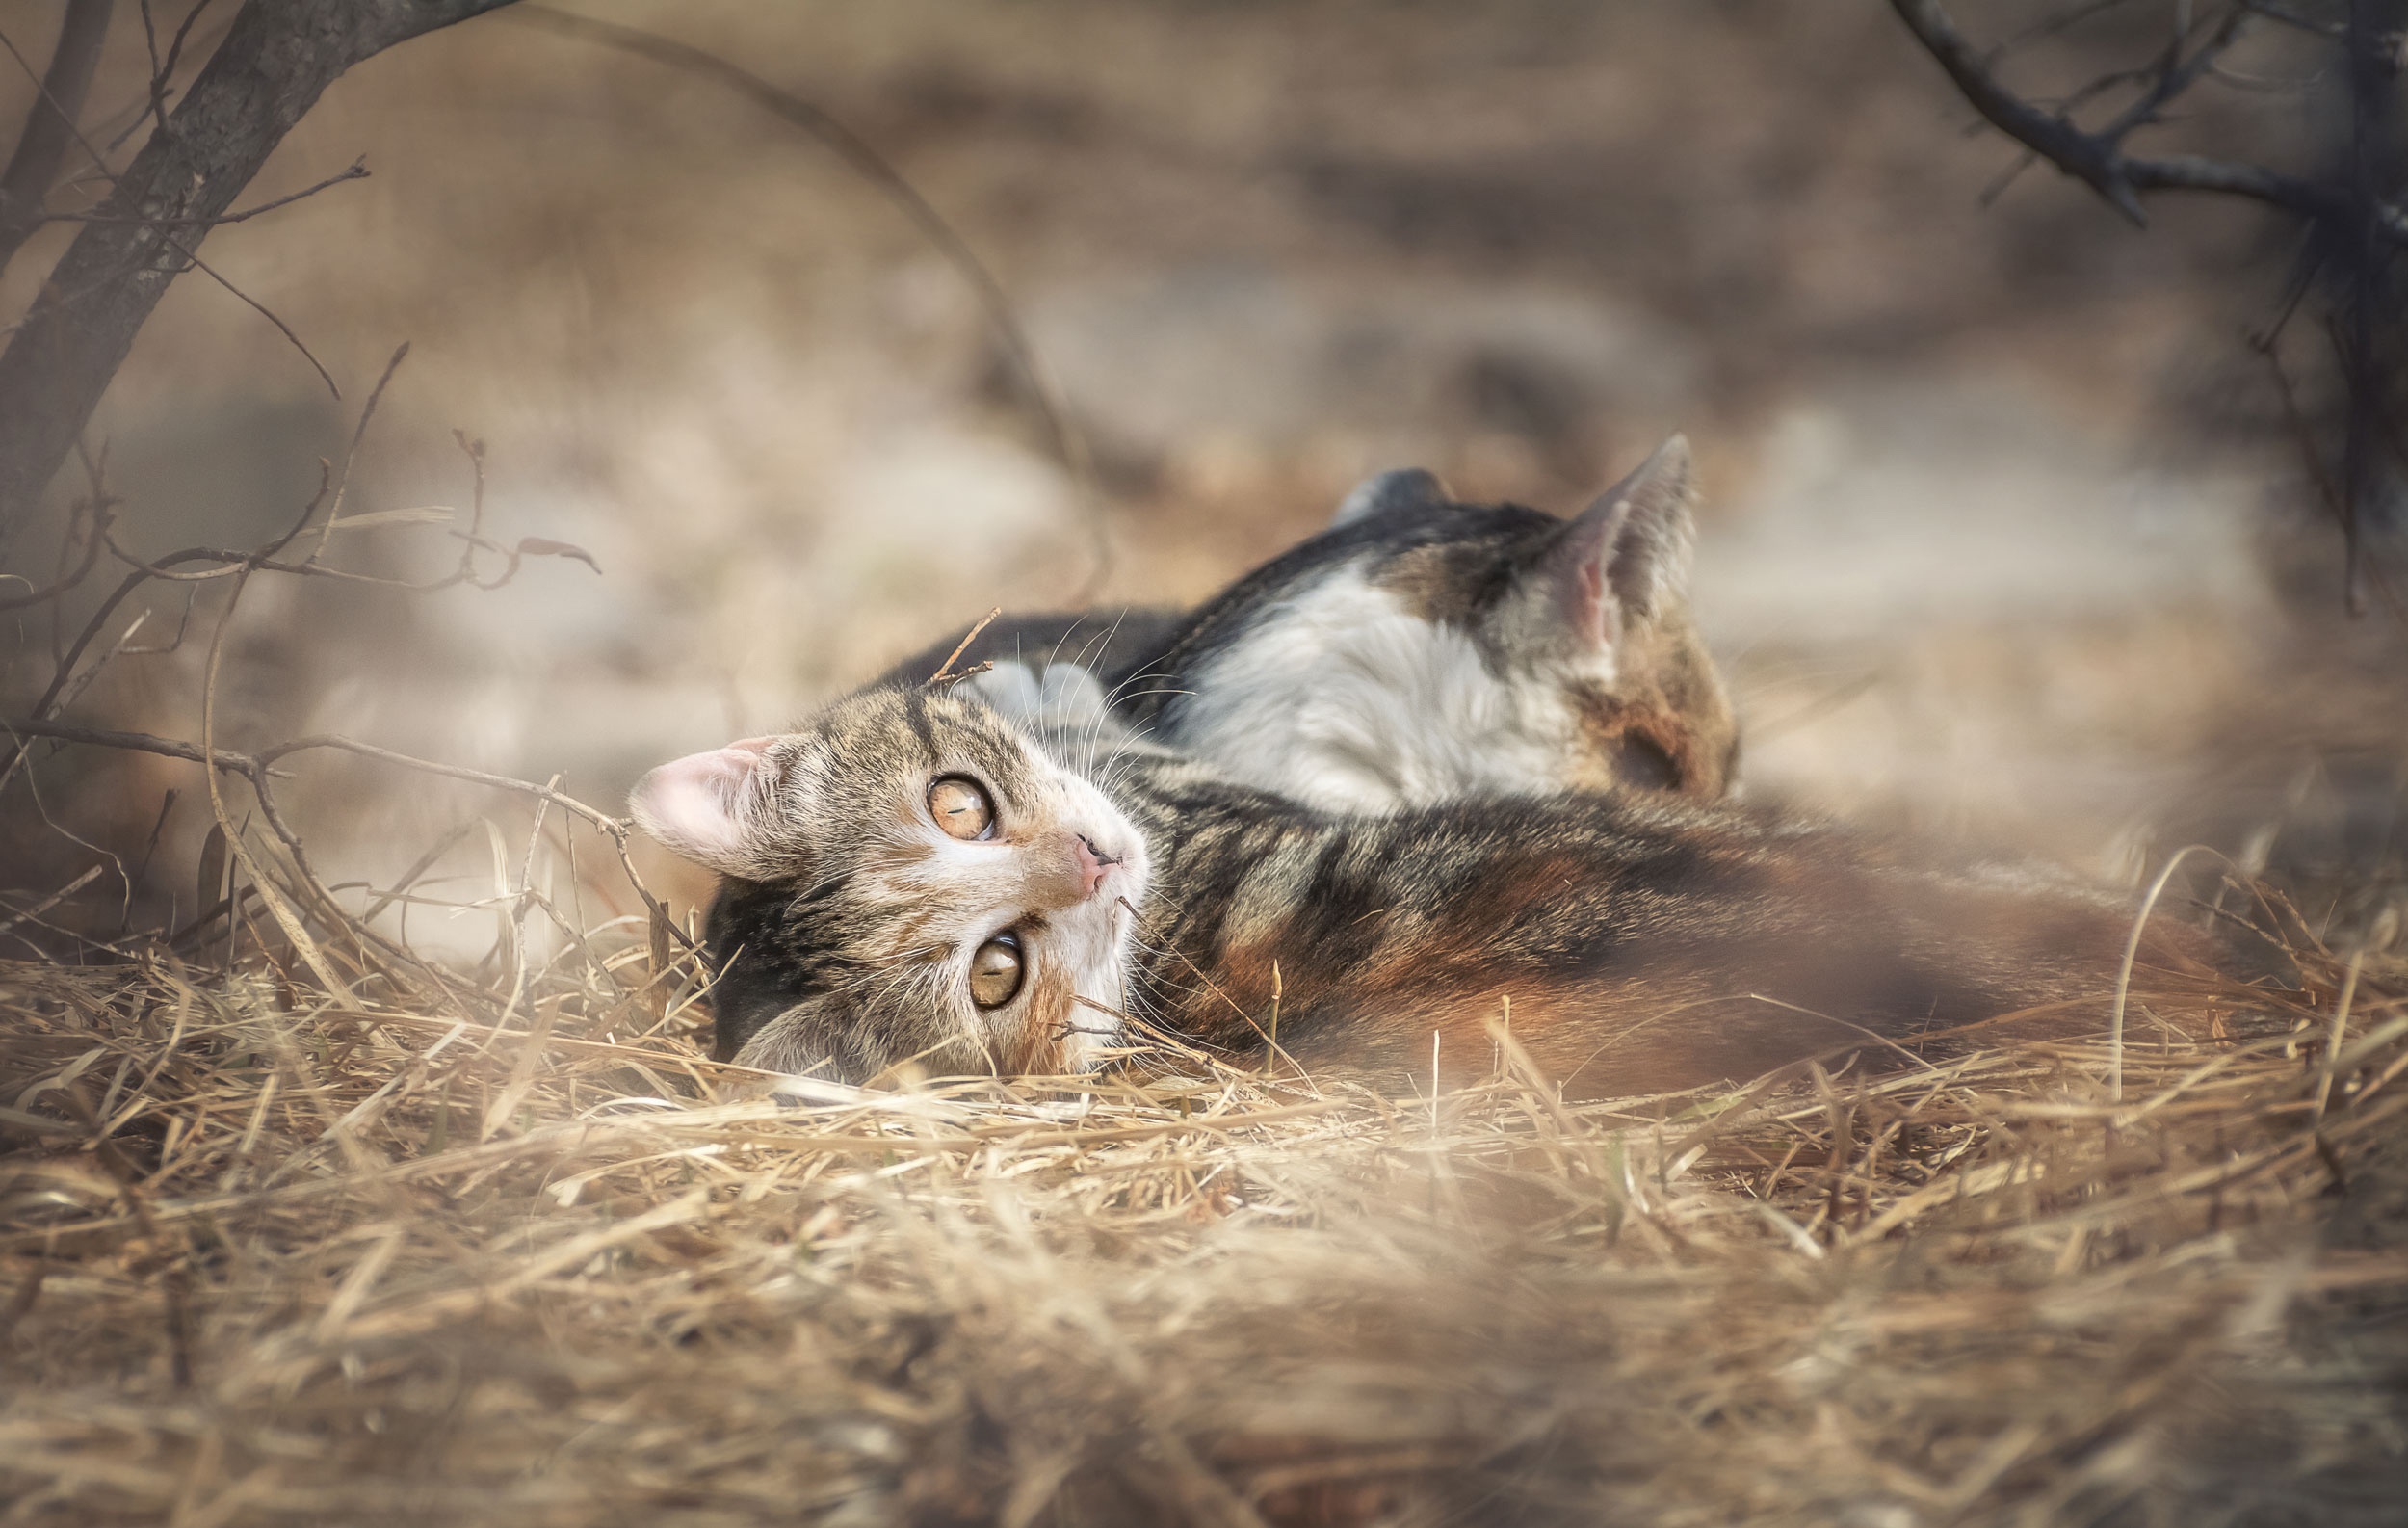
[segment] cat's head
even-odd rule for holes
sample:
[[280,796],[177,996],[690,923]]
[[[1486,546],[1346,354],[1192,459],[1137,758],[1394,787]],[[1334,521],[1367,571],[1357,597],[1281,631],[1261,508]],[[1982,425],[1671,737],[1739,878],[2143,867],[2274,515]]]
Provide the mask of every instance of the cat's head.
[[1372,479],[1349,495],[1331,527],[1248,576],[1198,614],[1155,669],[1177,692],[1159,702],[1161,737],[1256,784],[1330,808],[1379,811],[1466,795],[1544,794],[1561,790],[1646,791],[1712,802],[1734,785],[1739,732],[1727,694],[1688,609],[1695,478],[1686,441],[1676,436],[1569,521],[1525,507],[1458,504],[1428,472],[1396,471]]
[[630,798],[637,823],[671,850],[727,878],[709,918],[718,1055],[748,1066],[860,1083],[907,1061],[933,1072],[1063,1073],[1086,1069],[1116,1034],[1132,926],[1149,876],[1143,838],[1091,784],[1056,763],[1036,738],[974,699],[918,690],[877,690],[839,701],[797,731],[685,757],[648,773]]

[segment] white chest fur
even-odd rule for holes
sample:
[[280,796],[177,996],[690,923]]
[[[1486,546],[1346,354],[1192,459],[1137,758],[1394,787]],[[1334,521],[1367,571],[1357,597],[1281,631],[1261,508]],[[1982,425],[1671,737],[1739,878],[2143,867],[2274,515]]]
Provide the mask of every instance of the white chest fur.
[[1174,732],[1162,740],[1207,760],[1252,784],[1331,809],[1382,812],[1465,794],[1525,794],[1559,789],[1574,721],[1559,685],[1535,676],[1502,677],[1489,671],[1469,635],[1415,615],[1394,594],[1348,566],[1292,600],[1267,610],[1239,640],[1203,664],[1191,677],[1191,695],[1169,717]]

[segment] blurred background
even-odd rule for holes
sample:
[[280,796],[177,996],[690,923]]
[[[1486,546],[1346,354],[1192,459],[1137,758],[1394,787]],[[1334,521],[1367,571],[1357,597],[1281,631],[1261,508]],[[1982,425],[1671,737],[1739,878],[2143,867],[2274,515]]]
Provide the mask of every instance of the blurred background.
[[[343,387],[339,403],[276,328],[197,273],[179,278],[139,339],[92,430],[129,549],[251,545],[291,523],[397,345],[410,344],[353,465],[346,514],[470,507],[473,468],[454,432],[484,442],[488,533],[574,542],[599,565],[534,557],[508,587],[425,595],[318,580],[252,579],[223,647],[219,740],[239,747],[324,731],[563,787],[608,808],[649,764],[785,722],[989,608],[1195,599],[1317,527],[1361,475],[1419,463],[1466,495],[1570,511],[1677,428],[1698,447],[1707,493],[1696,603],[1741,702],[1749,792],[1859,819],[2053,856],[2120,881],[2192,837],[2260,862],[2393,864],[2408,706],[2396,609],[2342,614],[2341,544],[2250,335],[2283,308],[2298,236],[2248,204],[2155,199],[2146,232],[1990,132],[1878,0],[882,0],[882,4],[586,3],[574,9],[705,47],[822,106],[887,158],[994,272],[1094,461],[1091,486],[1070,474],[975,292],[890,199],[810,138],[720,85],[504,12],[406,43],[351,71],[293,131],[243,205],[304,187],[363,157],[372,176],[208,236],[204,258],[297,333]],[[207,807],[185,766],[44,744],[0,800],[0,889],[14,909],[98,862],[108,922],[189,916]],[[453,830],[486,818],[433,879],[487,893],[528,822],[520,804],[363,763],[306,759],[288,796],[328,879],[382,883]],[[202,586],[185,632],[184,590],[155,585],[124,609],[149,620],[66,713],[83,723],[196,738],[200,667],[223,585]],[[2273,31],[2185,129],[2313,168],[2330,147],[2304,36]],[[2013,78],[2041,97],[2159,45],[2181,6],[2134,1],[2021,48]],[[407,514],[336,536],[337,565],[399,577],[438,574],[458,556],[453,526]],[[136,124],[149,65],[134,8],[121,6],[85,126],[97,143]],[[21,716],[52,676],[51,613],[11,614],[0,702]],[[0,309],[21,313],[72,229],[50,227],[0,277]],[[9,571],[46,582],[77,483],[61,482],[54,522],[15,537]],[[13,0],[0,28],[39,67],[59,8]],[[2061,6],[1960,5],[1967,29],[1997,39]],[[2361,874],[2315,921],[2362,925],[2388,892]],[[0,81],[0,121],[21,121],[32,88],[21,69]],[[195,25],[201,58],[231,5]],[[96,589],[59,611],[70,638]]]

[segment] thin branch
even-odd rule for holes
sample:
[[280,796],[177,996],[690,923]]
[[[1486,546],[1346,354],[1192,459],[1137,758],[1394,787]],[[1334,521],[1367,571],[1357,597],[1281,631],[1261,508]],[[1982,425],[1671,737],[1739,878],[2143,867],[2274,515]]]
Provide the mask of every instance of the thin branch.
[[[144,733],[83,727],[50,721],[30,719],[0,720],[0,730],[21,738],[47,738],[132,751],[143,751],[195,763],[203,762],[203,751],[196,745]],[[261,768],[258,760],[249,755],[223,750],[213,750],[210,758],[219,770],[247,776]]]
[[2237,8],[2227,13],[2222,23],[2186,61],[2180,51],[2185,39],[2179,37],[2167,47],[2152,88],[2123,113],[2092,136],[2117,145],[2133,131],[2155,122],[2165,106],[2192,87],[2239,39],[2251,16],[2247,11]]
[[932,686],[967,675],[956,674],[953,667],[989,624],[1002,615],[1001,607],[995,607],[975,623],[938,668],[924,683]]
[[287,134],[333,81],[353,65],[403,41],[490,10],[508,0],[246,0],[209,61],[169,115],[167,131],[156,131],[121,171],[101,213],[136,222],[83,224],[0,353],[0,544],[35,511],[157,303],[188,264],[159,222],[211,221],[226,212]]
[[[211,762],[219,772],[237,775],[249,781],[259,798],[263,818],[292,853],[301,853],[301,839],[283,823],[267,781],[291,775],[274,767],[280,760],[301,751],[331,750],[427,774],[526,796],[561,808],[612,838],[624,859],[634,826],[630,820],[615,817],[550,786],[475,769],[419,758],[339,735],[320,735],[291,740],[249,753],[200,746],[149,734],[83,727],[51,721],[27,718],[0,721],[0,730],[27,739],[44,738],[171,757],[193,763]],[[693,943],[628,866],[631,883],[650,909],[660,913],[677,938],[692,949]],[[301,859],[304,875],[316,880]]]
[[2089,0],[2089,3],[2077,5],[2045,17],[1994,46],[1985,57],[1985,63],[1994,63],[2007,53],[2030,43],[2071,29],[2095,16],[2128,4],[2131,0]]
[[[128,124],[104,145],[113,152],[141,128],[144,120],[155,116],[174,93],[172,79],[195,24],[211,4],[213,0],[196,0],[172,38],[165,59],[156,63],[151,80],[147,82],[145,99],[128,113],[122,111],[111,114],[110,121],[123,115]],[[222,40],[226,28],[221,27],[207,40],[210,46]],[[145,21],[148,16],[145,0]]]
[[113,0],[68,0],[49,68],[39,79],[39,91],[9,165],[0,173],[0,269],[4,269],[42,219],[42,203],[57,177],[68,145],[78,137],[75,124],[86,100],[110,20]]
[[992,330],[1030,391],[1052,448],[1089,507],[1096,560],[1079,602],[1084,602],[1109,577],[1113,558],[1088,447],[1074,425],[1002,284],[955,228],[874,147],[821,107],[707,51],[648,31],[553,9],[528,0],[497,13],[542,25],[721,83],[812,136],[896,205],[972,290]]
[[94,503],[92,510],[94,522],[91,529],[83,559],[73,571],[65,574],[50,585],[30,593],[0,598],[0,612],[13,611],[47,602],[79,586],[90,575],[106,544],[106,521],[113,506],[110,500],[103,499]]
[[264,771],[292,753],[320,750],[334,750],[416,771],[533,797],[573,814],[612,837],[623,839],[629,829],[629,822],[594,808],[551,787],[466,767],[422,759],[351,738],[328,734],[295,739],[261,750],[249,758],[251,767]]
[[202,13],[208,10],[214,0],[197,0],[173,35],[162,69],[163,73],[171,78],[195,24]]
[[[126,598],[152,579],[176,580],[183,576],[165,571],[165,567],[183,561],[226,559],[238,567],[260,566],[278,571],[301,571],[269,561],[301,533],[327,493],[327,483],[323,466],[320,491],[306,504],[291,528],[275,540],[251,554],[221,553],[211,548],[191,548],[169,556],[158,566],[135,562],[116,546],[105,519],[95,520],[95,534],[113,554],[135,565],[135,568],[93,613],[74,642],[61,654],[52,679],[33,708],[34,720],[46,720],[64,705],[66,689],[83,655],[107,624],[111,616]],[[5,786],[30,754],[31,741],[21,741],[6,764],[0,766],[0,786]]]
[[49,214],[42,220],[47,223],[138,224],[157,228],[206,228],[239,224],[313,196],[338,184],[370,177],[362,158],[343,171],[302,189],[253,207],[209,219],[188,218],[140,218],[89,214]]
[[[2230,196],[2252,199],[2319,223],[2362,217],[2346,188],[2294,177],[2263,167],[2185,156],[2138,160],[2122,154],[2119,141],[2172,98],[2162,84],[2105,132],[2085,132],[2064,116],[2048,113],[2007,91],[1991,72],[1983,59],[1936,0],[1890,0],[1894,11],[1974,107],[1991,124],[2084,183],[2137,224],[2147,221],[2138,197],[2141,192],[2175,191]],[[2370,221],[2389,243],[2408,245],[2408,210],[2383,202],[2370,209]],[[2186,65],[2167,70],[2165,81],[2181,80],[2184,89],[2197,77]],[[2223,49],[2212,40],[2200,50],[2210,61]]]
[[[304,562],[314,566],[323,555],[335,521],[342,512],[362,444],[377,414],[385,391],[411,350],[410,342],[405,340],[393,352],[367,398],[345,453],[342,471],[316,544]],[[478,478],[482,504],[482,473]]]
[[165,105],[167,96],[168,77],[159,49],[154,18],[151,10],[151,0],[137,0],[150,70],[146,84],[147,97],[151,115],[159,131],[166,131],[168,126]]
[[311,365],[338,403],[342,397],[339,387],[330,374],[294,330],[276,314],[235,285],[218,271],[200,259],[195,250],[176,239],[162,232],[162,240],[182,255],[190,264],[270,322]]
[[2304,14],[2286,5],[2275,3],[2271,0],[2240,0],[2244,8],[2253,13],[2282,25],[2336,40],[2344,40],[2347,30],[2345,24],[2320,20]]

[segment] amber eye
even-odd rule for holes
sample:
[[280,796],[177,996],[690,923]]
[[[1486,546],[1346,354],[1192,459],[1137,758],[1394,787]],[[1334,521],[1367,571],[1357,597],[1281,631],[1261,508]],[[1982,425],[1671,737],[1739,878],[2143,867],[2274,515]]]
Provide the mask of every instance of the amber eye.
[[958,840],[973,841],[991,836],[995,814],[991,797],[979,783],[962,777],[951,776],[938,778],[929,789],[928,803],[932,818],[945,832]]
[[1680,788],[1682,781],[1678,766],[1665,751],[1646,738],[1625,733],[1612,745],[1612,768],[1617,783],[1648,790],[1670,791]]
[[969,987],[973,1001],[981,1010],[991,1010],[1008,1003],[1016,996],[1024,981],[1025,969],[1018,937],[1007,932],[983,942],[974,954],[970,964]]

